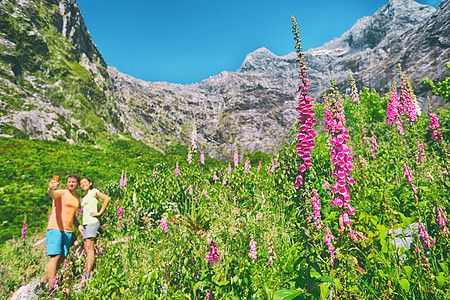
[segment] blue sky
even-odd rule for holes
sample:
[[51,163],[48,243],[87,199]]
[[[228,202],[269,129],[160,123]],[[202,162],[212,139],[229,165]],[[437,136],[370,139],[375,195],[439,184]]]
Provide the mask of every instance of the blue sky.
[[[247,54],[264,46],[277,55],[282,56],[294,51],[294,44],[290,20],[292,14],[296,19],[299,26],[303,50],[320,46],[350,29],[358,19],[372,14],[381,6],[386,4],[389,0],[321,0],[317,1],[285,0],[229,0],[225,1],[207,0],[187,0],[183,1],[165,0],[76,0],[92,38],[108,65],[116,67],[119,71],[147,81],[162,81],[185,84],[197,82],[224,71],[237,71]],[[436,7],[442,0],[419,0],[418,2]]]

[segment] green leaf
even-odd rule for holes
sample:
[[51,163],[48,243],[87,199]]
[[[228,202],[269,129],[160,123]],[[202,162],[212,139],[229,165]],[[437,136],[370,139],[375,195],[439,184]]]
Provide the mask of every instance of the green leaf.
[[320,282],[324,283],[322,282],[327,282],[332,284],[335,285],[335,281],[331,278],[327,276],[323,276],[315,278],[316,281]]
[[299,291],[293,290],[279,290],[274,293],[273,300],[290,300],[297,299],[295,300],[306,299],[303,297],[301,297],[301,293]]
[[196,283],[195,284],[193,288],[193,293],[195,296],[196,291],[200,288],[203,283],[203,281],[200,281]]
[[412,267],[408,266],[405,266],[404,269],[406,274],[409,280],[410,279],[411,279],[412,274],[413,270]]
[[330,290],[328,284],[321,284],[320,287],[320,294],[322,299],[327,299],[330,293]]
[[437,277],[436,275],[437,287],[441,289],[444,287],[444,286],[446,282],[446,277],[445,277],[442,275],[438,275]]
[[449,275],[449,271],[447,262],[439,262],[439,264],[441,267],[446,277],[447,276]]
[[400,279],[399,283],[403,290],[406,290],[404,291],[409,292],[410,286],[410,284],[408,280],[404,278],[403,278],[401,279]]

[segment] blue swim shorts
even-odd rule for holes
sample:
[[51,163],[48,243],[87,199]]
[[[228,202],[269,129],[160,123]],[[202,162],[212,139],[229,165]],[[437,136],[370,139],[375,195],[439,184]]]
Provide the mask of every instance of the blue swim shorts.
[[59,255],[68,256],[69,250],[71,243],[72,233],[53,229],[49,229],[46,234],[47,254],[49,256]]

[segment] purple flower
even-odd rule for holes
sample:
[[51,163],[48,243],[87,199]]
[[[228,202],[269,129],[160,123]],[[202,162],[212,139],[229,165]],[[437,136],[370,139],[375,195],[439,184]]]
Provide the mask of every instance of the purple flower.
[[179,173],[179,166],[177,161],[176,163],[175,172],[174,176],[175,174],[175,177],[178,177]]
[[403,109],[406,114],[406,121],[410,123],[411,124],[418,120],[416,103],[417,101],[410,84],[408,79],[404,73],[402,72],[400,64],[399,65],[399,69],[401,80],[401,93],[402,103]]
[[244,174],[246,174],[250,171],[251,165],[250,166],[250,161],[248,158],[245,162],[244,169]]
[[274,251],[274,247],[271,241],[270,240],[267,242],[268,246],[268,253],[267,258],[269,259],[269,263],[270,265],[273,269],[275,272],[275,268],[273,268],[273,260],[277,258],[277,256],[275,252]]
[[430,118],[430,123],[432,124],[428,126],[428,128],[433,134],[432,139],[439,142],[440,143],[443,137],[442,134],[438,129],[440,125],[438,120],[437,115],[430,112],[429,114]]
[[427,248],[430,248],[431,244],[435,244],[435,241],[430,237],[426,231],[425,227],[419,220],[419,227],[420,231],[419,234],[424,240],[424,242]]
[[412,183],[413,179],[413,176],[410,168],[405,165],[407,164],[403,164],[403,166],[405,173],[404,171],[404,176],[406,179],[408,183]]
[[332,243],[333,240],[335,239],[331,232],[329,228],[327,228],[325,232],[326,234],[326,236],[324,240],[327,245],[329,253],[330,253],[331,261],[331,265],[334,265],[334,257],[335,259],[334,247]]
[[193,163],[192,162],[192,155],[190,151],[189,152],[187,158],[188,165],[189,164]]
[[389,95],[390,93],[390,95],[387,107],[387,112],[386,116],[390,126],[396,124],[400,134],[404,134],[402,123],[400,116],[402,113],[402,109],[395,85],[391,88]]
[[229,162],[229,165],[227,169],[227,173],[230,174],[231,174],[231,165]]
[[26,218],[25,218],[23,223],[22,232],[22,239],[24,242],[27,236],[26,233],[27,231],[27,227]]
[[118,216],[118,220],[120,220],[122,218],[124,210],[123,209],[121,205],[117,212]]
[[121,179],[120,178],[119,188],[124,188],[122,189],[127,190],[125,186],[126,186],[127,181],[126,172],[125,174],[123,170],[122,172]]
[[202,147],[200,150],[200,160],[201,164],[204,164],[205,162],[205,158],[204,154],[202,150]]
[[162,218],[164,219],[161,219],[160,224],[161,227],[165,234],[166,233],[168,232],[168,225],[166,219]]
[[360,101],[358,91],[354,77],[353,78],[352,74],[350,70],[350,77],[352,92],[352,98],[353,102],[355,102],[359,105],[360,105]]
[[216,247],[216,243],[213,238],[208,244],[210,252],[207,253],[205,258],[208,262],[209,260],[211,267],[214,263],[218,263],[220,259],[218,248]]
[[259,161],[259,164],[257,169],[257,173],[259,173],[261,169],[262,165],[262,161]]
[[235,148],[234,153],[234,166],[237,167],[238,167],[239,161],[238,151],[237,148]]
[[156,171],[154,168],[153,173],[153,180],[156,181]]
[[250,240],[251,238],[249,245],[250,249],[250,253],[249,253],[252,258],[252,261],[254,264],[257,258],[257,251],[256,249],[257,243],[254,241],[253,236],[254,235],[250,234]]

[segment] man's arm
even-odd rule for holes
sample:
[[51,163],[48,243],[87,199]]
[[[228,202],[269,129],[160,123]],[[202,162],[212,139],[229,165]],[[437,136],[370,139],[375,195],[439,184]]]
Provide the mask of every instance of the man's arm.
[[58,188],[59,182],[52,180],[49,184],[49,186],[47,192],[49,196],[53,199],[54,199],[60,196],[60,193],[54,189]]

